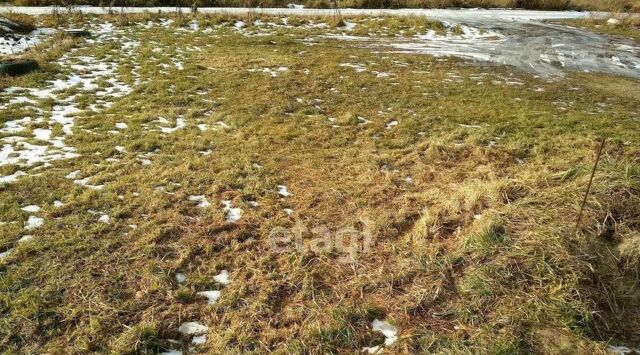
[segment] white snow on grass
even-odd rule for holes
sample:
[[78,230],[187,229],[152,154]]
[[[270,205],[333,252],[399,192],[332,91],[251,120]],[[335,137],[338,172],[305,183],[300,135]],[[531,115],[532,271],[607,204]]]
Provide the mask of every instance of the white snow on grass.
[[[30,144],[21,137],[5,137],[0,148],[0,165],[13,164],[28,167],[43,163],[46,168],[52,161],[75,158],[79,156],[72,147],[66,145],[65,140],[73,134],[76,118],[85,111],[99,111],[99,108],[112,106],[114,100],[131,92],[132,87],[119,79],[118,71],[120,63],[134,54],[134,49],[140,46],[138,42],[122,38],[127,30],[116,28],[111,24],[94,24],[90,31],[95,35],[86,41],[86,45],[104,45],[108,48],[113,42],[122,46],[111,50],[123,54],[122,57],[109,54],[99,57],[79,55],[79,48],[72,49],[54,63],[64,69],[52,80],[47,81],[39,88],[19,87],[10,87],[0,92],[0,112],[14,105],[30,105],[38,114],[33,120],[41,126],[33,130],[32,134],[41,144]],[[4,123],[1,133],[17,133],[26,129],[25,124],[32,122],[32,117],[25,117]],[[90,94],[96,101],[85,110],[78,108],[80,96]],[[53,127],[59,125],[62,129],[61,135],[53,136]],[[52,105],[40,105],[40,101],[50,101]],[[138,75],[134,67],[133,75],[137,83]],[[11,182],[9,177],[0,177],[0,182],[7,180]]]
[[[166,133],[168,134],[173,133],[178,130],[183,129],[186,125],[184,118],[180,117],[176,118],[176,123],[174,127],[159,127],[162,133]],[[161,117],[160,117],[157,122],[163,124],[169,124],[169,123],[165,118]]]
[[184,322],[179,326],[178,330],[181,334],[186,335],[200,335],[205,333],[208,332],[208,327],[198,322]]
[[40,140],[47,141],[51,139],[52,130],[48,129],[44,129],[38,128],[33,130],[33,134],[35,138]]
[[382,333],[385,337],[385,346],[389,346],[396,342],[397,338],[397,328],[392,325],[386,321],[382,321],[375,319],[372,323],[372,329],[373,331]]
[[222,121],[217,121],[215,124],[217,128],[230,129],[231,127],[224,122]]
[[376,319],[372,322],[372,330],[375,332],[380,332],[385,336],[384,347],[380,345],[375,346],[371,347],[364,347],[361,351],[371,354],[379,354],[383,352],[384,348],[393,345],[397,340],[397,328],[392,325],[389,322]]
[[30,49],[39,44],[46,38],[49,37],[55,33],[54,29],[42,28],[33,31],[28,34],[11,33],[0,36],[0,55],[7,55],[18,54]]
[[22,207],[21,210],[26,212],[33,213],[39,212],[41,208],[39,206],[35,205],[27,205],[29,206]]
[[636,354],[640,353],[640,348],[634,349],[621,345],[616,346],[612,345],[608,345],[608,350],[612,353],[616,355],[629,355]]
[[206,334],[202,334],[204,335],[196,336],[192,339],[192,344],[197,345],[201,345],[205,343],[206,343],[207,338]]
[[105,214],[103,214],[99,217],[98,222],[100,222],[105,224],[109,224],[110,222],[110,216]]
[[391,121],[386,124],[386,129],[390,129],[396,127],[398,125],[398,121],[394,120]]
[[280,75],[282,73],[288,71],[288,67],[279,66],[281,67],[279,67],[275,69],[269,68],[251,69],[247,69],[247,71],[252,72],[258,72],[267,73],[271,75],[272,77],[276,77]]
[[10,256],[12,252],[12,249],[2,252],[0,252],[0,260],[2,260]]
[[152,164],[152,162],[150,159],[158,154],[159,150],[157,150],[153,152],[149,152],[142,154],[137,155],[137,160],[144,166],[148,166]]
[[227,270],[222,270],[218,275],[214,276],[214,281],[223,285],[228,285],[230,282],[229,278],[229,274]]
[[383,348],[380,346],[374,346],[372,347],[363,347],[362,351],[367,353],[370,354],[379,354],[383,352]]
[[217,301],[221,295],[221,292],[217,290],[211,290],[209,291],[205,291],[197,292],[196,295],[204,297],[208,299],[208,304],[210,305],[214,305]]
[[16,182],[20,177],[28,175],[24,172],[22,171],[18,171],[14,173],[9,175],[4,176],[0,176],[0,186],[4,184],[8,184]]
[[225,205],[224,206],[223,210],[226,214],[226,221],[230,223],[234,223],[238,221],[241,218],[243,211],[241,208],[236,208],[232,207],[232,201],[230,200],[225,200],[221,202]]
[[104,185],[94,185],[89,183],[90,179],[91,178],[86,178],[73,180],[73,183],[79,185],[83,187],[89,188],[95,190],[102,190],[104,187]]
[[44,223],[44,219],[39,217],[33,216],[29,216],[29,217],[24,227],[25,230],[32,230],[37,228],[43,225]]
[[184,283],[186,280],[186,276],[182,273],[176,273],[175,276],[176,281],[180,284]]
[[[57,160],[68,159],[80,156],[72,151],[76,149],[62,145],[61,149],[47,145],[41,145],[31,144],[17,139],[13,144],[4,144],[0,149],[0,166],[9,164],[13,164],[26,167],[34,165],[38,163],[45,163],[45,167],[51,162]],[[55,143],[59,144],[60,140]]]
[[115,128],[118,129],[123,130],[128,128],[128,125],[127,124],[122,122],[119,122],[115,124]]
[[278,185],[277,187],[277,191],[280,196],[284,197],[288,197],[292,195],[288,190],[286,186],[284,185]]
[[25,235],[21,237],[17,242],[20,244],[27,242],[28,242],[34,239],[35,238],[31,235]]
[[[88,109],[93,110],[98,106],[110,107],[114,97],[120,97],[129,93],[133,88],[118,79],[118,71],[119,63],[113,61],[113,56],[105,56],[100,59],[94,57],[77,55],[77,49],[73,49],[54,62],[62,68],[57,77],[38,88],[9,87],[0,93],[0,114],[2,116],[2,110],[17,104],[26,104],[33,105],[42,100],[50,100],[55,104],[49,109],[34,108],[38,113],[36,121],[49,127],[35,128],[31,134],[43,144],[31,144],[18,137],[6,137],[0,151],[0,165],[13,164],[28,167],[43,163],[46,168],[54,161],[79,157],[74,148],[65,144],[66,138],[73,134],[76,117],[84,112],[77,107],[76,99],[79,94],[88,93],[95,97],[96,103]],[[98,25],[102,30],[87,43],[101,44],[115,40],[122,31],[111,28],[103,30],[110,26]],[[32,120],[30,116],[22,119],[6,122],[1,133],[16,133],[25,129],[24,125]],[[62,125],[62,134],[53,138],[52,125]],[[70,89],[79,92],[69,96],[66,92]],[[6,180],[12,182],[4,176],[0,181]],[[100,88],[106,82],[107,88]]]
[[360,73],[364,72],[367,70],[365,65],[364,64],[352,63],[343,63],[339,65],[342,67],[354,68],[355,72]]
[[66,179],[73,180],[79,178],[81,176],[81,172],[80,170],[76,170],[71,172],[65,176]]
[[196,202],[197,204],[196,206],[200,208],[206,208],[210,206],[211,204],[204,195],[190,195],[187,199],[191,202]]

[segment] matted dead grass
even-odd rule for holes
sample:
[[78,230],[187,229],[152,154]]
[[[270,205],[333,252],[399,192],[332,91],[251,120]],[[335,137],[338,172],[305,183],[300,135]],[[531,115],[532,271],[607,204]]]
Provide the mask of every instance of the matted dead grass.
[[[314,46],[304,42],[325,30],[293,27],[258,36],[233,30],[236,20],[198,19],[226,25],[206,35],[179,30],[190,26],[142,28],[135,17],[127,18],[128,36],[141,42],[136,55],[123,59],[120,77],[133,84],[132,67],[143,77],[132,92],[101,111],[80,113],[68,144],[78,149],[79,158],[56,162],[0,189],[1,247],[14,251],[0,262],[0,346],[10,352],[79,353],[83,352],[154,353],[175,349],[200,353],[355,353],[386,340],[370,328],[373,319],[387,320],[398,328],[398,339],[385,353],[553,353],[567,351],[604,354],[609,343],[633,346],[640,342],[637,280],[640,180],[637,81],[601,75],[576,75],[550,83],[506,68],[473,66],[454,60],[407,54],[376,53],[353,44],[317,37]],[[312,241],[312,227],[372,229],[374,238],[371,250],[346,263],[343,254],[289,250],[274,254],[269,238],[272,228],[306,226],[303,243]],[[596,141],[601,135],[609,138],[579,232],[575,233],[575,218],[589,177]],[[41,206],[44,225],[29,232],[36,240],[18,246],[27,214],[20,208],[33,204]],[[177,328],[188,320],[209,326],[206,343],[195,347]],[[79,42],[77,56],[110,57],[111,42],[90,46]],[[35,86],[70,69],[56,69],[16,80],[12,85]],[[95,190],[77,185],[64,176],[77,170],[104,189]],[[243,209],[240,221],[228,223],[222,200]],[[214,306],[196,293],[207,290],[222,291]],[[185,127],[163,133],[157,118],[166,117],[165,127],[178,127],[178,118],[184,119]],[[212,205],[201,209],[188,199],[203,194]],[[231,283],[224,286],[213,279],[223,270],[229,271]],[[25,108],[11,107],[2,112],[8,117],[19,117]],[[110,215],[110,224],[97,222],[98,212]],[[366,69],[360,73],[344,63],[360,64]],[[279,186],[285,186],[291,195],[282,197]],[[177,272],[186,275],[184,283],[176,280]],[[128,128],[111,133],[123,121]],[[19,168],[2,166],[8,175]],[[151,164],[142,165],[140,155],[147,157]],[[523,85],[507,85],[515,78]],[[181,58],[182,70],[172,61]],[[54,199],[65,203],[53,208]]]

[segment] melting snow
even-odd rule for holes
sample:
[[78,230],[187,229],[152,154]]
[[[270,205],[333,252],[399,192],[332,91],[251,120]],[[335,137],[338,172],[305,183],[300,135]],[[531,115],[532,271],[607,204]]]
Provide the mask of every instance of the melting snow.
[[189,201],[194,202],[198,202],[197,207],[202,208],[206,208],[210,206],[211,205],[210,203],[204,195],[190,195],[188,198]]
[[214,280],[219,283],[224,285],[228,285],[230,282],[229,278],[229,274],[227,270],[222,270],[218,275],[214,276]]
[[18,180],[19,176],[20,177],[28,175],[24,172],[22,171],[18,171],[14,173],[6,176],[0,176],[0,185],[12,183]]
[[186,276],[182,273],[176,273],[175,276],[176,281],[180,284],[184,283],[186,280]]
[[617,355],[630,355],[640,353],[640,348],[638,349],[632,349],[626,346],[618,346],[608,345],[608,350]]
[[192,344],[196,345],[200,345],[205,343],[207,339],[207,338],[206,334],[202,334],[204,335],[196,336],[192,339]]
[[25,51],[39,44],[43,39],[52,35],[55,31],[51,29],[37,29],[26,35],[15,33],[11,33],[0,36],[0,54],[5,55],[17,54]]
[[26,212],[35,213],[39,211],[40,211],[41,208],[39,206],[35,205],[30,205],[23,207],[20,209]]
[[288,71],[288,68],[282,66],[275,69],[275,70],[270,68],[252,69],[248,69],[249,72],[261,72],[270,74],[273,77],[277,77],[280,73]]
[[12,252],[11,248],[10,250],[8,250],[4,252],[0,252],[0,260],[1,260],[8,257]]
[[29,216],[24,228],[26,230],[31,230],[39,227],[43,225],[44,221],[44,219],[39,217],[33,216]]
[[208,327],[198,322],[184,322],[179,326],[178,331],[183,334],[186,335],[198,335],[206,333],[208,331]]
[[278,194],[284,197],[286,197],[291,196],[291,193],[290,193],[285,185],[279,185],[278,184],[277,189]]
[[385,345],[388,346],[394,343],[397,339],[397,328],[392,325],[386,321],[382,321],[375,319],[372,323],[372,330],[382,333],[386,338]]
[[209,291],[205,291],[197,292],[197,295],[204,297],[208,299],[208,304],[210,305],[214,305],[219,298],[221,294],[221,292],[216,290],[211,290]]
[[[397,341],[397,328],[392,325],[386,321],[382,321],[375,319],[372,323],[372,329],[373,331],[382,333],[386,337],[384,344],[385,347],[391,345]],[[383,347],[378,345],[378,346],[369,347],[365,347],[361,350],[370,354],[378,354],[383,352]]]
[[232,206],[232,202],[229,200],[225,200],[221,202],[225,205],[223,210],[227,213],[226,217],[226,221],[231,223],[236,222],[241,218],[243,210],[239,208],[233,208]]
[[[118,79],[119,62],[113,60],[114,56],[108,55],[101,58],[77,55],[77,49],[72,49],[55,62],[66,69],[55,78],[49,81],[42,88],[10,87],[0,92],[0,111],[14,105],[34,105],[39,100],[50,100],[54,103],[51,109],[42,109],[34,107],[38,114],[37,121],[49,126],[33,129],[33,137],[47,144],[31,144],[18,137],[8,137],[3,139],[4,143],[0,148],[0,165],[11,164],[31,166],[42,162],[46,168],[52,161],[79,157],[74,148],[66,145],[65,140],[68,136],[72,135],[76,117],[83,112],[76,101],[83,93],[90,93],[96,101],[86,111],[97,111],[97,107],[109,107],[115,98],[125,96],[133,88]],[[131,56],[139,43],[132,41],[122,42],[120,36],[125,30],[115,28],[110,24],[98,24],[94,29],[95,34],[94,38],[86,40],[88,44],[114,42],[123,44],[119,51],[124,54],[123,59]],[[32,120],[29,116],[5,123],[1,133],[16,133],[25,129],[24,125]],[[52,125],[61,125],[63,136],[52,137]],[[0,177],[0,182],[12,182],[15,177]],[[68,94],[68,89],[73,89],[72,94]],[[134,69],[134,77],[138,77]]]
[[18,243],[24,243],[33,240],[34,237],[31,235],[23,235],[18,241]]
[[[177,119],[176,117],[176,123],[175,127],[160,127],[161,132],[166,133],[172,133],[176,131],[185,127],[186,126],[185,121],[182,117],[178,117]],[[168,124],[169,122],[165,119],[161,117],[158,121],[160,123],[164,124]]]

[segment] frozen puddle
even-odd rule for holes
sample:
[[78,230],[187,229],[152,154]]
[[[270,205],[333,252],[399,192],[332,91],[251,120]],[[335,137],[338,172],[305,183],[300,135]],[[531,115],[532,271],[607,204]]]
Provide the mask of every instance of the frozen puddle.
[[[390,39],[374,36],[359,37],[347,34],[327,35],[323,37],[349,41],[361,42],[364,46],[376,49],[381,48],[398,53],[413,53],[426,54],[438,57],[456,57],[476,62],[491,63],[511,66],[546,78],[562,76],[566,71],[589,72],[599,72],[636,78],[640,78],[640,48],[631,40],[603,35],[572,27],[541,22],[548,19],[581,17],[572,13],[559,13],[555,15],[544,12],[524,12],[520,15],[509,16],[510,11],[457,10],[434,13],[434,18],[442,21],[446,28],[445,34],[431,30],[423,34],[410,37],[397,37]],[[351,67],[358,72],[366,71],[365,67],[359,64],[345,63],[340,66]]]
[[[75,148],[67,145],[65,139],[73,134],[76,118],[85,111],[78,108],[80,95],[92,95],[96,102],[88,106],[89,111],[99,111],[105,107],[110,107],[114,100],[131,92],[133,87],[119,80],[118,70],[120,62],[111,55],[107,55],[100,58],[77,54],[82,48],[76,48],[61,57],[56,63],[62,67],[65,73],[37,88],[9,87],[0,94],[0,116],[5,109],[17,107],[27,108],[37,114],[5,122],[0,127],[0,134],[21,134],[0,139],[0,165],[14,164],[26,168],[41,164],[47,167],[54,161],[79,157]],[[133,54],[133,49],[137,47],[137,42],[123,41],[120,37],[123,32],[115,29],[106,24],[100,24],[90,28],[95,37],[86,41],[86,45],[100,45],[113,41],[122,43],[122,47],[113,50],[124,54],[123,59]],[[0,183],[10,183],[26,173],[23,172],[16,176],[0,176]],[[31,131],[31,139],[25,138],[23,133],[28,133],[31,124],[36,124],[40,127]],[[61,127],[60,133],[54,134],[54,126]],[[54,104],[46,109],[48,101]]]

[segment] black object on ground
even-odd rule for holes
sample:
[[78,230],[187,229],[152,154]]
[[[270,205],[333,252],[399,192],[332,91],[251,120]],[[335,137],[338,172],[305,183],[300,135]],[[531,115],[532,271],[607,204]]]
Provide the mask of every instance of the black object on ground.
[[0,75],[7,75],[14,76],[26,74],[30,72],[39,68],[37,61],[30,59],[17,59],[15,60],[8,60],[0,61]]
[[69,29],[64,32],[72,37],[88,37],[90,36],[90,32],[85,30],[79,29]]

